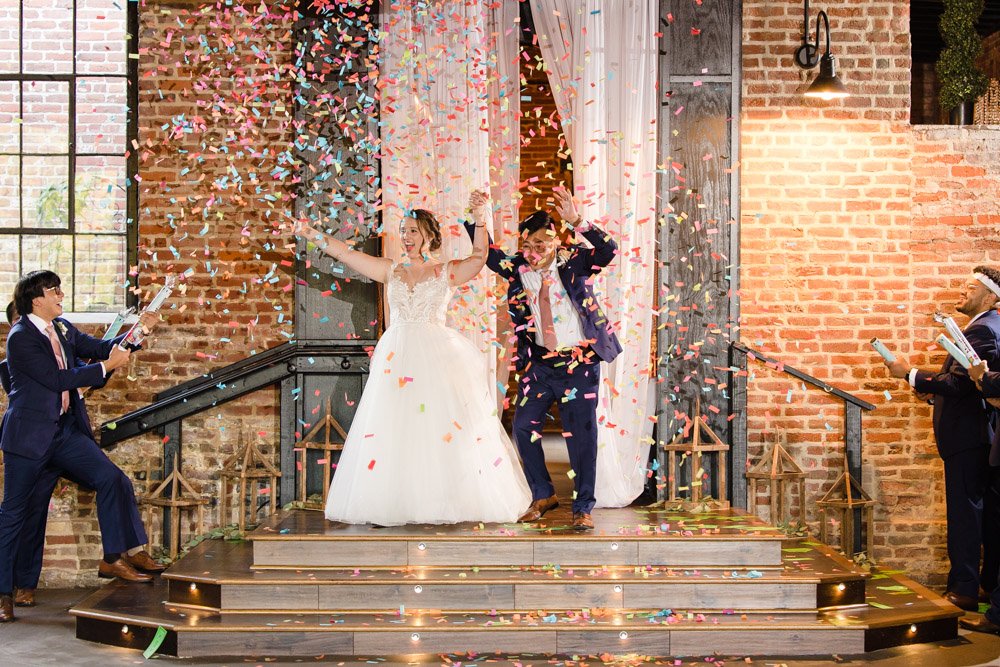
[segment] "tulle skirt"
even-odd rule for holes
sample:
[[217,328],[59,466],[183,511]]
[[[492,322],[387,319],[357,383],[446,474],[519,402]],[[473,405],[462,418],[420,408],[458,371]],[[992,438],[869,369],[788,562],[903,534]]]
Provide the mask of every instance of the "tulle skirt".
[[514,522],[527,508],[532,498],[515,448],[497,416],[480,351],[455,330],[433,323],[402,323],[388,327],[374,350],[369,377],[330,487],[325,514],[330,521],[387,525],[415,523],[439,524],[465,522]]

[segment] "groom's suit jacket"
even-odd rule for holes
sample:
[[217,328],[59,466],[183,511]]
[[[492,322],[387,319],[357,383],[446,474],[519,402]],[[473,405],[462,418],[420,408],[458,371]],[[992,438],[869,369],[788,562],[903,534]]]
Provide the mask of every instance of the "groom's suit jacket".
[[11,382],[7,409],[0,424],[0,450],[35,459],[41,458],[51,444],[58,428],[62,391],[69,391],[71,411],[82,432],[89,434],[92,430],[85,403],[76,389],[101,385],[105,380],[100,363],[78,365],[79,358],[108,359],[113,347],[124,337],[103,341],[78,331],[70,322],[58,317],[53,323],[67,359],[67,369],[59,369],[48,337],[37,329],[25,316],[12,325],[7,338],[7,360]]
[[[583,333],[598,358],[609,363],[621,352],[622,348],[594,294],[592,277],[613,260],[617,250],[617,244],[602,229],[592,226],[582,234],[593,247],[576,244],[561,248],[557,262],[557,271],[568,296],[580,316]],[[487,267],[508,280],[508,306],[517,342],[516,369],[522,372],[532,358],[532,346],[538,326],[534,321],[529,304],[529,296],[520,277],[531,268],[520,252],[508,255],[495,246],[490,239]],[[465,224],[469,234],[473,239],[476,231],[473,225]]]

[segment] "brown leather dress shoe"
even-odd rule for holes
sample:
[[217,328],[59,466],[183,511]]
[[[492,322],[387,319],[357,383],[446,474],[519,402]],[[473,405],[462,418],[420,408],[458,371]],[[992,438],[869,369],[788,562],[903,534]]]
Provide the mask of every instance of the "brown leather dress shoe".
[[950,591],[945,593],[944,598],[946,600],[950,603],[966,611],[978,612],[979,604],[977,598],[959,594]]
[[14,611],[14,601],[12,596],[6,595],[2,595],[0,598],[0,623],[11,622],[15,620]]
[[113,563],[109,564],[102,560],[99,565],[98,575],[102,578],[120,578],[127,581],[134,582],[142,582],[147,583],[153,580],[152,576],[138,572],[123,558],[120,558]]
[[155,561],[144,549],[131,556],[126,555],[122,557],[134,568],[149,573],[160,573],[168,567]]
[[984,616],[979,616],[975,618],[959,618],[959,624],[964,628],[979,632],[984,632],[996,634],[1000,634],[1000,626],[992,622]]
[[35,606],[35,589],[31,588],[15,588],[14,593],[14,602],[16,606],[23,607],[31,607]]
[[590,514],[588,513],[579,512],[573,514],[573,522],[572,526],[575,531],[583,531],[592,530],[594,527],[594,523]]
[[520,517],[519,522],[530,522],[539,520],[548,511],[559,506],[558,498],[554,495],[551,497],[534,501],[529,507],[527,511]]

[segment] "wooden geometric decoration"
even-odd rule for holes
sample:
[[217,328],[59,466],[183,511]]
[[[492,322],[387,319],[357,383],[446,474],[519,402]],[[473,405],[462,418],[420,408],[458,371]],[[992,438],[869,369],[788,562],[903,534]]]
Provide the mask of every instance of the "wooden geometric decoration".
[[255,521],[258,510],[256,500],[259,495],[267,494],[269,498],[269,513],[273,514],[276,510],[277,490],[277,481],[281,474],[270,461],[265,458],[256,445],[253,437],[241,430],[239,435],[240,439],[235,453],[226,460],[220,473],[221,480],[220,523],[224,526],[229,524],[230,513],[229,498],[232,492],[237,490],[238,482],[238,499],[236,505],[238,512],[237,521],[240,533],[245,533],[248,514],[252,523]]
[[[798,517],[804,517],[804,486],[805,474],[780,442],[775,441],[771,447],[754,467],[745,474],[750,481],[751,510],[756,514],[758,483],[767,480],[770,493],[770,522],[776,525],[783,522],[789,525],[792,523],[788,505],[788,496],[792,485],[798,485]],[[780,437],[786,442],[786,435]]]
[[[170,559],[176,559],[181,541],[180,515],[182,510],[197,509],[196,535],[202,534],[204,530],[204,506],[209,503],[209,499],[201,496],[191,485],[181,473],[178,468],[178,462],[175,457],[173,472],[149,493],[138,498],[139,505],[148,509],[151,516],[153,507],[172,508],[169,528],[170,542]],[[169,485],[169,497],[163,497]]]
[[[325,507],[326,499],[329,492],[331,477],[331,460],[332,452],[342,450],[346,439],[347,433],[332,414],[331,398],[327,397],[325,405],[326,412],[324,418],[317,423],[303,438],[296,446],[298,471],[297,500],[307,506],[308,459],[309,451],[321,451],[319,463],[323,469],[322,506]],[[324,433],[322,441],[314,439],[322,429]],[[339,437],[333,438],[334,432]]]
[[[703,454],[710,453],[709,458],[714,461],[714,478],[717,482],[719,498],[712,503],[713,507],[727,508],[729,506],[726,471],[727,467],[727,454],[730,448],[714,431],[702,417],[699,395],[696,399],[692,429],[692,442],[682,442],[683,432],[676,434],[670,443],[661,447],[668,453],[667,472],[669,482],[668,501],[687,500],[694,503],[701,502],[703,497],[702,471],[703,467]],[[690,460],[691,471],[689,489],[689,497],[685,499],[678,496],[678,480],[686,457]],[[690,457],[682,456],[689,452]]]
[[856,508],[862,509],[862,530],[866,536],[866,552],[869,558],[872,556],[873,538],[873,510],[875,502],[863,489],[860,483],[850,475],[846,454],[843,461],[844,471],[828,492],[816,503],[822,513],[821,539],[824,543],[829,544],[828,538],[829,512],[834,514],[840,521],[840,549],[846,554],[853,556],[855,531],[854,518]]

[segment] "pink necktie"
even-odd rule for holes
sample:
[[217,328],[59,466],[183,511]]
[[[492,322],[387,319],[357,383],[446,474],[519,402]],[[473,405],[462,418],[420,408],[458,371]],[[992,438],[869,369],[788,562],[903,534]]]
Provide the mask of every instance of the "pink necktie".
[[[47,334],[51,344],[53,352],[56,358],[57,364],[60,370],[65,370],[65,362],[63,357],[62,348],[59,340],[51,323],[45,330]],[[65,414],[68,411],[70,403],[69,391],[63,391],[61,397],[61,414]]]
[[538,303],[541,322],[543,346],[551,351],[557,350],[557,341],[554,329],[554,322],[551,309],[550,296],[550,286],[553,281],[551,273],[546,271],[542,273],[542,284],[538,296],[539,303]]

